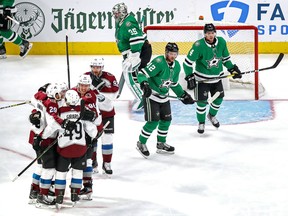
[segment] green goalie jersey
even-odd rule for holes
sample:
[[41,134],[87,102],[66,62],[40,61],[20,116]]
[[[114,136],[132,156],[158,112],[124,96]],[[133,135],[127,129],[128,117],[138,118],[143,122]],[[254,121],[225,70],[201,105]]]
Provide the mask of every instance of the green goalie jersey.
[[170,87],[174,92],[179,98],[184,92],[184,91],[180,84],[178,82],[181,69],[179,62],[176,59],[174,62],[171,66],[169,66],[165,58],[165,56],[159,56],[155,58],[149,63],[149,64],[138,73],[138,80],[140,84],[142,82],[147,80],[153,92],[164,96],[168,94]]
[[[189,52],[183,64],[183,66],[186,76],[190,75],[194,73],[196,80],[200,80],[218,77],[219,75],[221,76],[224,74],[223,69],[223,65],[228,69],[233,68],[233,64],[230,60],[230,56],[229,52],[227,48],[226,41],[221,37],[216,37],[216,41],[212,46],[205,41],[205,37],[195,42]],[[193,65],[195,61],[195,71],[193,71]]]
[[116,23],[116,27],[115,36],[117,44],[118,50],[122,53],[129,50],[133,53],[137,52],[141,52],[141,49],[146,39],[146,34],[144,34],[139,26],[139,24],[136,20],[134,16],[130,13],[123,21],[119,23]]

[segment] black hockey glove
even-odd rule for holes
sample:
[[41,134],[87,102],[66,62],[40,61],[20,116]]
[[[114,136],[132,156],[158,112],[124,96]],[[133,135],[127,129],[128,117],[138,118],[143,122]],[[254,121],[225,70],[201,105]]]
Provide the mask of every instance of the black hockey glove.
[[193,74],[186,76],[185,79],[187,82],[187,89],[192,90],[195,88],[196,88],[196,82],[194,74]]
[[146,97],[147,98],[151,96],[152,92],[151,88],[150,87],[148,82],[146,81],[144,81],[140,83],[140,88],[142,89],[143,93],[143,97]]
[[242,77],[242,76],[241,72],[236,64],[235,64],[233,68],[227,70],[234,76],[231,78],[235,79],[239,78],[240,80]]
[[92,84],[96,89],[100,91],[105,85],[105,83],[101,78],[97,76],[93,76],[92,80]]
[[93,122],[96,118],[96,113],[90,110],[85,109],[84,112],[82,119],[83,120],[89,121]]
[[33,148],[36,152],[40,150],[41,148],[41,143],[43,139],[42,139],[40,135],[35,135],[33,141]]
[[65,119],[62,124],[61,127],[65,129],[65,130],[72,131],[75,129],[76,129],[77,125],[76,122],[68,120],[69,119]]
[[51,84],[49,83],[48,83],[44,85],[39,88],[38,91],[46,92],[47,87]]
[[180,98],[182,102],[182,103],[187,104],[194,104],[194,101],[190,94],[188,94],[185,90],[184,92]]
[[35,127],[40,128],[40,124],[41,112],[39,111],[37,111],[29,115],[29,120],[31,124],[37,126]]

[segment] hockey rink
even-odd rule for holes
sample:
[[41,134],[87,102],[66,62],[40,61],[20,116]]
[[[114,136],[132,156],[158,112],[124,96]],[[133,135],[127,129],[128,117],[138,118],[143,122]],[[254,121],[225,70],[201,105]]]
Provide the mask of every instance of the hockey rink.
[[[34,216],[67,215],[103,216],[191,216],[288,216],[288,140],[287,136],[288,128],[288,57],[287,54],[276,69],[260,72],[260,79],[266,91],[260,101],[255,101],[242,105],[237,103],[248,93],[243,90],[237,90],[238,100],[227,92],[227,100],[219,112],[220,128],[217,130],[207,121],[204,135],[198,135],[196,122],[181,122],[189,112],[195,114],[195,105],[189,105],[191,109],[178,101],[172,101],[176,109],[167,139],[167,143],[175,147],[175,155],[156,155],[156,130],[146,144],[151,154],[148,159],[144,159],[136,150],[136,143],[144,122],[141,114],[131,112],[131,102],[133,97],[126,85],[119,100],[115,101],[116,113],[115,122],[114,151],[112,162],[113,175],[110,180],[100,173],[93,175],[93,201],[80,200],[74,208],[63,208],[59,211],[52,209],[38,209],[33,205],[27,204],[34,165],[30,168],[14,182],[11,181],[35,158],[34,151],[27,141],[30,127],[28,117],[32,108],[30,105],[23,105],[0,110],[0,156],[1,160],[0,165],[0,216],[24,214]],[[28,56],[23,61],[17,56],[10,56],[5,60],[0,60],[0,107],[22,102],[30,99],[41,85],[50,82],[67,81],[67,71],[66,56]],[[94,56],[70,56],[71,86],[75,86],[79,75],[89,70],[89,65]],[[114,74],[119,81],[121,70],[121,56],[105,56],[105,70]],[[273,65],[278,55],[274,55],[259,55],[259,68]],[[244,112],[254,118],[261,119],[242,122]],[[258,104],[266,102],[270,105],[263,108],[255,109]],[[98,144],[98,162],[101,167],[101,149]],[[66,188],[65,200],[70,200],[69,188]],[[232,123],[226,120],[237,119]],[[262,118],[267,114],[270,118]],[[184,71],[181,75],[183,81]]]

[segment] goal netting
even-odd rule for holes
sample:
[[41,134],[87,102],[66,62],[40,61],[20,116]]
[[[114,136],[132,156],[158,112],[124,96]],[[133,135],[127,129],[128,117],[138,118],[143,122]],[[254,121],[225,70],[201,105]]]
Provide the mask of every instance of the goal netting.
[[[258,31],[257,27],[249,25],[231,24],[224,23],[218,22],[220,23],[213,22],[217,30],[217,36],[223,37],[227,42],[228,49],[230,53],[232,62],[233,64],[237,64],[241,71],[258,70]],[[165,47],[168,42],[176,42],[179,47],[179,55],[178,60],[180,61],[181,65],[192,46],[193,43],[204,36],[203,29],[205,23],[199,21],[198,23],[172,24],[158,25],[146,26],[144,30],[147,34],[148,39],[152,45],[153,56],[164,55]],[[225,91],[226,98],[231,99],[258,99],[264,95],[265,90],[263,86],[260,82],[258,73],[252,73],[243,75],[241,80],[237,79],[224,79],[223,83]],[[186,83],[184,79],[184,70],[180,77],[181,83],[186,88]],[[230,74],[226,70],[225,74]]]

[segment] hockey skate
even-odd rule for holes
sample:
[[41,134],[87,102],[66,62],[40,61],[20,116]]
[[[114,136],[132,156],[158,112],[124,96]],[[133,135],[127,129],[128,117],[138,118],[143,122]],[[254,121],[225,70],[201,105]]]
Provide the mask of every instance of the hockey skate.
[[29,41],[23,40],[21,45],[20,46],[20,57],[25,58],[26,56],[29,52],[33,45],[34,44],[27,42]]
[[65,191],[63,190],[59,190],[58,193],[57,197],[56,195],[56,200],[55,201],[56,207],[58,210],[61,209],[63,203],[64,195]]
[[210,112],[207,116],[208,120],[211,122],[214,127],[219,128],[220,127],[220,123],[219,122],[215,116],[210,115]]
[[92,196],[93,192],[92,187],[92,183],[86,183],[88,184],[84,184],[84,188],[80,190],[80,191],[79,195],[80,199],[87,200],[92,200]]
[[6,49],[4,43],[0,46],[0,59],[6,59],[7,58],[6,53]]
[[56,205],[55,199],[52,199],[47,196],[49,195],[39,194],[38,194],[36,203],[36,207],[39,208],[55,208],[55,203]]
[[142,156],[146,159],[147,159],[150,154],[146,145],[147,144],[143,144],[139,141],[138,140],[136,148]]
[[175,147],[174,149],[174,147],[169,145],[166,143],[161,142],[157,142],[157,148],[156,153],[161,154],[174,154]]
[[103,162],[102,168],[103,174],[107,174],[105,175],[110,176],[114,173],[113,172],[111,168],[111,163],[109,162]]
[[197,132],[200,134],[203,134],[205,129],[205,123],[199,123]]
[[71,188],[71,196],[72,206],[75,206],[76,202],[80,200],[79,195],[78,197],[78,192],[76,192],[80,190],[77,188]]
[[32,184],[31,187],[29,196],[29,200],[28,204],[35,204],[37,200],[37,195],[39,194],[39,190],[35,190]]
[[98,167],[98,163],[97,160],[93,160],[92,164],[93,170],[93,174],[99,173]]

